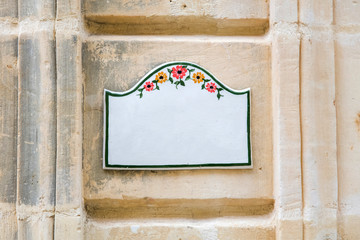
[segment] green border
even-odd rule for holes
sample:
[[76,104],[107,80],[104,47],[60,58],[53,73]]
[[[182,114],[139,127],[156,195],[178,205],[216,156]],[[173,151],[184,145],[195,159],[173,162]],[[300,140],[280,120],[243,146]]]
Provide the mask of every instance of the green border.
[[[250,89],[243,91],[239,92],[232,89],[228,87],[215,78],[213,75],[203,68],[196,64],[188,62],[182,61],[178,62],[170,62],[159,66],[152,70],[150,73],[146,74],[144,78],[138,82],[138,84],[130,90],[123,93],[119,93],[111,92],[105,89],[104,90],[105,103],[104,106],[105,116],[104,114],[105,131],[104,136],[105,140],[104,147],[104,156],[105,162],[104,167],[108,168],[112,168],[131,169],[165,169],[176,168],[180,169],[182,168],[221,167],[252,166],[251,152],[250,129]],[[229,92],[235,95],[240,95],[247,94],[247,125],[248,147],[248,163],[233,163],[225,164],[221,163],[207,164],[191,164],[169,165],[110,165],[108,162],[108,146],[109,116],[109,111],[108,107],[109,103],[109,97],[123,97],[135,92],[146,81],[155,73],[171,65],[185,65],[195,67],[201,70],[211,77],[210,78],[224,89]]]

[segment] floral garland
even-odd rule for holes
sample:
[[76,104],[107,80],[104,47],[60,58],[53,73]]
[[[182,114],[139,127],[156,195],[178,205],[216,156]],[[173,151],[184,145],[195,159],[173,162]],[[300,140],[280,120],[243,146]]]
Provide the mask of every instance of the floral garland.
[[[195,69],[190,69],[185,65],[177,65],[176,67],[172,67],[172,69],[166,68],[169,74],[169,80],[167,75],[167,74],[161,71],[157,73],[154,80],[145,82],[142,88],[137,89],[140,93],[138,95],[141,99],[143,96],[143,90],[150,92],[154,90],[160,90],[158,83],[159,84],[165,83],[168,79],[170,83],[175,85],[178,90],[178,85],[185,86],[185,81],[191,80],[191,73],[195,71]],[[213,82],[209,79],[205,79],[205,75],[201,72],[197,72],[192,74],[192,79],[196,85],[202,83],[201,90],[207,89],[206,90],[211,93],[217,92],[217,97],[219,101],[221,97],[225,97],[219,92],[223,91],[223,88],[219,87]]]

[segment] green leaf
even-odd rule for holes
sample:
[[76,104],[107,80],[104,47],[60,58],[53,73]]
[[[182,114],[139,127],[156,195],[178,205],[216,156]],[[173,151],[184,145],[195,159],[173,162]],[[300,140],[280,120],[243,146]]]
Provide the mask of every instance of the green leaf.
[[173,80],[170,76],[169,80],[171,83],[172,84],[173,84]]
[[158,82],[158,80],[154,80],[151,82],[156,83]]
[[159,90],[160,90],[159,86],[156,86],[156,89]]
[[172,72],[172,70],[168,68],[169,69],[167,69],[170,75]]
[[201,87],[201,89],[205,89],[205,85],[204,83]]
[[196,70],[194,69],[189,69],[189,71],[190,73]]
[[223,90],[222,88],[218,88],[218,90],[219,92]]
[[186,68],[187,68],[187,65],[185,65],[181,67]]
[[141,99],[143,95],[143,94],[141,92],[139,95]]
[[207,79],[204,79],[204,82],[209,82],[211,80]]
[[185,80],[186,81],[190,80],[190,76],[187,76]]
[[181,83],[178,81],[175,82],[176,88],[177,89],[178,89],[178,85]]
[[185,86],[185,82],[181,80],[180,83],[182,86]]

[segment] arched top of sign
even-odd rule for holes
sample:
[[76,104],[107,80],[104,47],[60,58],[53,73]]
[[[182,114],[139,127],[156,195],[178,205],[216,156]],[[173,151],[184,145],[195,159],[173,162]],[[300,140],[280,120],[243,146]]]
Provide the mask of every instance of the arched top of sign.
[[250,89],[240,90],[235,90],[228,87],[216,78],[207,70],[194,63],[180,61],[182,62],[169,62],[156,67],[147,74],[130,90],[123,92],[104,90],[104,169],[172,169],[205,168],[248,168],[252,167],[250,140]]

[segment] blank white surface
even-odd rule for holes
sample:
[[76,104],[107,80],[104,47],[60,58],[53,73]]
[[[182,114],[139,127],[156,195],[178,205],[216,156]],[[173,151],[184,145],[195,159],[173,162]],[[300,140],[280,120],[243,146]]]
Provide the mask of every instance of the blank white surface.
[[185,87],[179,86],[177,90],[171,83],[159,84],[160,89],[149,92],[144,91],[143,99],[138,97],[136,92],[129,95],[120,97],[114,96],[109,96],[108,164],[113,165],[143,166],[150,165],[183,165],[248,163],[247,116],[247,94],[235,95],[225,91],[221,91],[225,96],[218,100],[215,93],[210,93],[205,90],[201,90],[201,84],[196,84],[188,80]]

